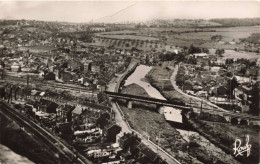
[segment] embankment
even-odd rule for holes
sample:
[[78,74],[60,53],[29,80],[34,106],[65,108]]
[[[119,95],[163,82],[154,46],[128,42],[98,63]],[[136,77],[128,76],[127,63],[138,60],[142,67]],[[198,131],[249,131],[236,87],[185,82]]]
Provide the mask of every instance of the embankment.
[[49,148],[44,145],[39,139],[25,131],[21,129],[19,125],[15,122],[6,116],[2,113],[0,113],[0,138],[1,144],[5,145],[6,146],[16,153],[24,157],[26,157],[31,161],[35,162],[36,163],[43,163],[54,164],[59,163],[59,160]]

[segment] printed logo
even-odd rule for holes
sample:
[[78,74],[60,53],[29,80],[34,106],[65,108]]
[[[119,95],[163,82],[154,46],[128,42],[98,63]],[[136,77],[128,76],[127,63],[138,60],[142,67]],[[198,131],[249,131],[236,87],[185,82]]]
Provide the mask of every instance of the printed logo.
[[249,137],[247,134],[246,140],[246,144],[243,146],[241,146],[242,143],[240,139],[236,139],[235,143],[234,144],[235,147],[233,148],[235,157],[239,156],[237,155],[243,156],[243,153],[246,152],[247,157],[250,155],[251,147],[253,145],[249,144]]

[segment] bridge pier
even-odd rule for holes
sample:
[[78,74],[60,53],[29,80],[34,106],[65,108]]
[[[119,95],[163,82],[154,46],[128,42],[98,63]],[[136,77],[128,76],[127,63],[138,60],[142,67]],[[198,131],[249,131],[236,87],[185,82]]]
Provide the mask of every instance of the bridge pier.
[[130,100],[128,100],[127,103],[127,108],[133,109],[132,108],[133,102]]
[[164,114],[164,109],[163,105],[157,104],[156,105],[156,109],[160,114]]

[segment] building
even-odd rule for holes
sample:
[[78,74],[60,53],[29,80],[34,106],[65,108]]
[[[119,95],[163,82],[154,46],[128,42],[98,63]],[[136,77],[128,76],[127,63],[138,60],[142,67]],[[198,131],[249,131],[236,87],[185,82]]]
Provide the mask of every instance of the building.
[[14,65],[11,65],[11,71],[13,72],[17,72],[21,71],[21,69],[20,65],[16,64],[12,64]]
[[56,115],[56,110],[58,106],[58,104],[49,100],[44,99],[40,99],[37,105],[38,105],[39,110],[40,110],[46,113],[55,113]]
[[104,136],[106,141],[109,142],[114,142],[114,143],[116,142],[116,138],[117,134],[118,134],[120,133],[122,128],[118,125],[116,124],[109,124],[105,126],[104,129]]
[[79,121],[81,113],[84,111],[84,108],[80,106],[76,106],[72,111],[72,121],[77,122]]
[[60,105],[57,109],[57,115],[61,117],[62,118],[62,122],[71,122],[72,120],[72,111],[73,111],[75,107],[71,106],[66,104],[67,105]]
[[96,64],[92,64],[91,69],[92,72],[100,72],[101,68],[100,65]]
[[107,125],[110,119],[110,114],[106,112],[105,112],[101,114],[100,114],[96,121],[96,125],[102,129],[104,129],[105,125]]
[[141,140],[136,134],[132,133],[124,133],[124,134],[119,140],[119,146],[124,150],[122,151],[126,151],[130,150],[130,151],[134,149],[134,145],[135,147],[139,142],[140,144]]
[[94,32],[105,32],[106,30],[106,28],[104,27],[91,27],[90,30]]
[[66,71],[59,73],[61,74],[61,78],[64,82],[68,82],[72,80],[73,79],[73,75],[69,72],[64,72]]

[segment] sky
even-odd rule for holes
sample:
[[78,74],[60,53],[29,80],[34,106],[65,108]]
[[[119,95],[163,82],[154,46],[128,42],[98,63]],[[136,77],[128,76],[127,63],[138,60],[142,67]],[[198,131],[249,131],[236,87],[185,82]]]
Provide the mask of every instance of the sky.
[[115,1],[63,1],[0,1],[0,19],[24,19],[37,20],[54,21],[77,22],[88,22],[92,20],[95,22],[115,22],[138,21],[145,21],[153,19],[172,19],[176,18],[183,19],[199,19],[222,18],[249,18],[260,17],[260,1],[217,1],[159,1]]

